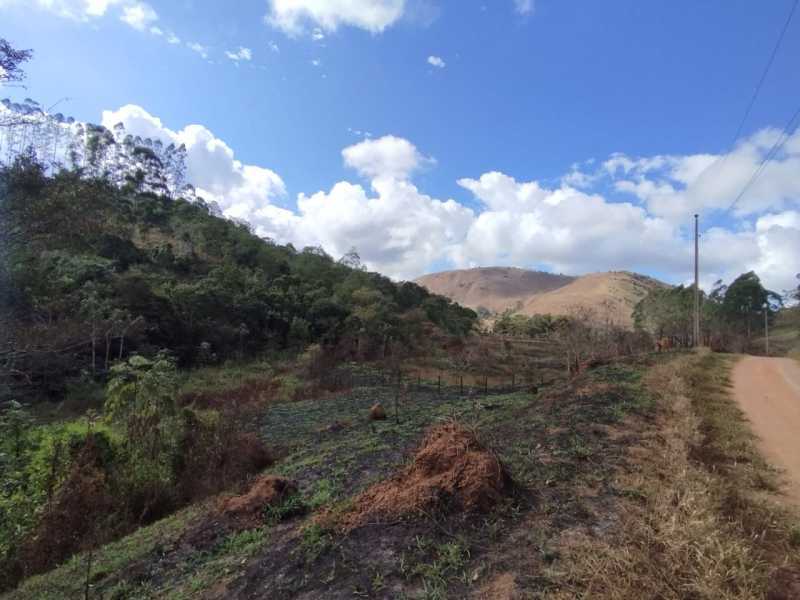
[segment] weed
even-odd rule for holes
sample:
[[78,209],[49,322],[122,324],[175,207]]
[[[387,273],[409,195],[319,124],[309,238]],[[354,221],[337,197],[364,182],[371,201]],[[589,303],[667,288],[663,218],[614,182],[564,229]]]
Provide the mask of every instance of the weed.
[[304,555],[308,563],[312,563],[332,546],[333,541],[333,537],[330,530],[316,523],[311,523],[303,529],[300,544],[300,549]]
[[308,501],[308,505],[309,509],[314,510],[323,507],[329,506],[341,493],[341,486],[330,479],[321,479],[316,484],[314,492]]
[[276,504],[268,504],[264,509],[264,521],[269,525],[273,525],[291,517],[305,513],[308,507],[303,503],[302,496],[298,493],[293,493],[288,495],[280,502]]
[[459,540],[443,543],[436,545],[426,538],[417,538],[417,546],[421,551],[432,547],[434,556],[432,560],[417,565],[413,570],[413,574],[420,576],[422,580],[423,588],[426,599],[434,600],[447,597],[448,579],[459,577],[465,580],[467,576],[464,570],[470,554],[465,544]]
[[266,541],[268,536],[266,528],[256,528],[231,534],[216,546],[211,553],[216,556],[223,556],[230,555],[245,556],[249,555],[260,547]]

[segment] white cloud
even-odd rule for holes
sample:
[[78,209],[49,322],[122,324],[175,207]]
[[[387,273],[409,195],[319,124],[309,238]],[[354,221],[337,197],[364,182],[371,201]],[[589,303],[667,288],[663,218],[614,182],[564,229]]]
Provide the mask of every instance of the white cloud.
[[187,42],[186,46],[191,50],[199,55],[204,59],[207,59],[209,55],[209,48],[196,42],[190,42],[192,43]]
[[142,2],[128,2],[122,9],[122,14],[120,19],[135,29],[140,31],[144,31],[153,23],[157,21],[159,17],[156,12],[149,4]]
[[383,179],[390,178],[400,180],[408,179],[413,172],[425,166],[435,164],[435,159],[423,156],[412,143],[403,138],[388,135],[375,139],[368,139],[344,149],[342,155],[346,165],[357,170],[362,176],[373,179]]
[[324,33],[319,27],[313,29],[311,36],[314,41],[320,41],[324,39],[325,38],[325,34]]
[[266,17],[267,22],[291,36],[299,35],[314,27],[318,28],[323,32],[333,32],[341,26],[351,26],[363,29],[373,33],[380,33],[403,17],[406,0],[269,0],[269,11]]
[[[579,182],[587,184],[580,189],[566,182],[572,173],[582,173],[578,164],[554,187],[535,180],[519,181],[497,170],[456,182],[478,200],[477,210],[451,199],[441,200],[425,194],[410,180],[418,169],[436,162],[422,154],[409,140],[394,136],[365,140],[342,150],[344,163],[369,180],[369,186],[339,180],[326,191],[298,194],[296,208],[276,205],[286,199],[286,188],[280,176],[266,167],[241,163],[227,144],[202,125],[189,125],[175,132],[140,107],[131,105],[103,113],[103,124],[110,127],[120,120],[134,134],[187,145],[188,178],[205,198],[217,201],[227,216],[248,220],[259,234],[298,246],[321,245],[335,257],[355,246],[368,266],[398,278],[412,278],[436,265],[467,266],[502,264],[539,267],[575,274],[601,270],[624,269],[655,273],[674,282],[688,282],[692,267],[692,242],[685,225],[691,219],[686,213],[679,219],[652,211],[645,200],[639,203],[614,201],[594,190],[626,180],[652,189],[641,193],[672,193],[705,177],[717,158],[701,155],[631,158],[616,154]],[[795,275],[800,269],[800,191],[791,196],[790,207],[768,209],[731,225],[718,225],[705,230],[701,239],[701,282],[709,287],[718,277],[728,282],[744,271],[756,270],[766,286],[779,292],[796,285]],[[783,186],[785,176],[780,169],[763,173],[768,188]],[[770,137],[760,135],[745,144],[758,146]],[[672,183],[667,186],[654,181],[667,175]],[[581,167],[590,168],[594,161],[586,161]]]
[[[743,140],[727,155],[702,154],[679,156],[659,155],[651,157],[634,158],[621,154],[614,155],[602,165],[617,190],[632,194],[645,204],[650,212],[676,222],[695,212],[704,215],[726,210],[745,187],[753,174],[778,138],[780,131],[773,129],[764,129]],[[735,206],[734,214],[740,218],[768,211],[781,211],[791,206],[800,196],[800,131],[796,131],[788,140],[783,149],[767,166],[761,175]]]
[[528,15],[534,13],[535,7],[534,0],[514,0],[515,9],[519,14],[524,15]]
[[309,62],[313,65],[311,66],[317,67],[321,66],[321,60],[319,59],[313,59]]
[[272,52],[279,53],[280,49],[277,43],[273,41],[269,41],[271,42],[268,42],[268,46]]
[[458,184],[472,192],[485,208],[471,226],[464,243],[460,248],[457,262],[462,266],[495,263],[525,265],[533,262],[547,265],[553,270],[572,273],[612,269],[631,269],[649,264],[671,269],[677,267],[684,257],[677,256],[672,245],[678,231],[666,221],[649,216],[643,208],[627,203],[611,203],[599,195],[586,193],[565,185],[555,189],[544,188],[536,181],[520,182],[500,172],[489,172],[476,179],[460,179]]
[[446,64],[444,60],[438,56],[432,55],[427,57],[427,63],[437,68],[445,68]]
[[236,62],[241,61],[250,61],[252,58],[252,50],[248,48],[244,47],[239,47],[239,49],[234,51],[226,51],[225,54],[229,59]]
[[120,9],[120,20],[140,31],[150,30],[155,36],[163,33],[159,28],[151,29],[152,24],[158,21],[158,15],[150,4],[137,0],[0,0],[0,7],[16,4],[35,7],[53,14],[59,17],[85,22],[105,16],[113,6]]
[[170,44],[175,45],[180,44],[181,41],[179,37],[170,31],[166,36],[166,41]]
[[257,213],[275,199],[284,197],[286,193],[285,185],[280,177],[271,170],[259,166],[244,164],[235,158],[234,151],[223,141],[202,125],[189,125],[178,131],[174,131],[164,126],[162,121],[137,105],[126,105],[115,111],[103,111],[102,124],[110,129],[121,121],[129,133],[146,138],[157,138],[166,143],[185,144],[187,152],[187,178],[197,189],[199,194],[207,199],[216,201],[228,216],[252,220]]
[[[302,194],[298,197],[298,214],[282,214],[272,232],[277,239],[294,241],[302,246],[320,244],[334,256],[342,255],[355,246],[367,265],[399,278],[411,278],[417,276],[432,262],[449,253],[461,241],[473,216],[472,211],[453,200],[440,201],[423,194],[410,182],[390,179],[372,181],[375,196],[370,196],[363,187],[342,181],[334,185],[329,192],[318,192],[310,196]],[[276,215],[264,215],[273,220]]]
[[94,18],[101,17],[105,14],[109,7],[116,5],[121,4],[123,0],[0,0],[0,7],[5,6],[10,6],[16,4],[23,4],[27,6],[34,6],[39,9],[44,10],[62,18],[66,18],[78,21],[87,21]]

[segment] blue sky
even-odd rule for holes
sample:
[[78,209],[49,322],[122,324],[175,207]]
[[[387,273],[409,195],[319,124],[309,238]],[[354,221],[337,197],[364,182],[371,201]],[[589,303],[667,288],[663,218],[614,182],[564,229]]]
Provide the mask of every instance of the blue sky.
[[[793,136],[733,214],[723,210],[772,145],[800,99],[800,14],[795,17],[730,159],[721,162],[794,0],[642,2],[638,0],[595,1],[283,0],[229,2],[136,0],[0,0],[0,34],[17,46],[36,50],[28,69],[28,90],[0,90],[0,95],[31,96],[47,106],[67,96],[57,109],[85,121],[122,120],[129,129],[195,143],[194,168],[202,188],[230,215],[250,220],[259,232],[288,242],[321,244],[335,256],[355,245],[369,265],[397,277],[411,277],[436,268],[509,263],[568,272],[625,268],[641,270],[679,283],[689,277],[686,228],[694,211],[702,213],[708,254],[705,282],[755,267],[773,288],[789,287],[800,268],[800,138]],[[241,166],[215,176],[205,149],[221,142]],[[202,125],[203,132],[185,130],[189,124]],[[342,149],[356,146],[349,161]]]

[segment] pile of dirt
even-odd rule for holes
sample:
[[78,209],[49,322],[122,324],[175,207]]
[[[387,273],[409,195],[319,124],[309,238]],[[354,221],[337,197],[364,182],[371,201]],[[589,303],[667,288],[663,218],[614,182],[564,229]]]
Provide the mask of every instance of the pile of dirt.
[[351,509],[337,519],[336,525],[346,531],[370,523],[416,515],[426,514],[430,511],[445,512],[484,512],[489,510],[511,491],[512,481],[507,471],[496,455],[481,444],[473,433],[456,422],[449,422],[433,428],[428,432],[414,456],[412,462],[393,478],[370,487],[356,498]]
[[244,494],[226,499],[220,507],[220,512],[223,517],[238,524],[256,526],[264,521],[263,512],[269,506],[277,506],[298,491],[297,485],[291,480],[276,476],[266,475],[257,478]]
[[370,409],[369,416],[370,420],[384,420],[387,418],[386,411],[380,403],[375,403]]

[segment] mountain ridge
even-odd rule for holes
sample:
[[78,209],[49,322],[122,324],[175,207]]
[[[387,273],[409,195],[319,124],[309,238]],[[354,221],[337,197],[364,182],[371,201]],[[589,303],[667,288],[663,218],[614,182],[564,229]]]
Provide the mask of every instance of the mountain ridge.
[[511,267],[479,267],[470,269],[452,270],[429,274],[417,278],[415,282],[432,292],[446,296],[463,305],[483,313],[501,313],[508,310],[525,315],[542,314],[565,315],[577,310],[590,309],[626,327],[633,327],[632,313],[635,306],[650,290],[668,285],[651,277],[628,271],[614,271],[591,273],[579,276],[572,276]]

